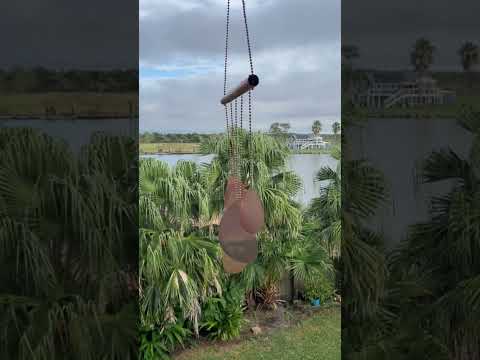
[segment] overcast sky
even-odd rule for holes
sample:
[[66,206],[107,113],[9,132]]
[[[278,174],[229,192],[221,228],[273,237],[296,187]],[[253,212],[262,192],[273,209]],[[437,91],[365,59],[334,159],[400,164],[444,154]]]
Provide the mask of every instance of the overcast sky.
[[[226,0],[140,0],[140,131],[179,132],[220,132],[224,130],[224,111],[219,102],[223,94],[223,71],[225,36]],[[260,76],[260,85],[254,90],[254,129],[268,129],[272,122],[290,122],[293,131],[308,132],[314,120],[321,120],[325,132],[330,132],[332,123],[340,119],[340,0],[247,0],[247,13],[251,38],[255,72]],[[234,86],[249,74],[248,55],[241,13],[241,0],[232,0],[229,84]]]
[[465,41],[472,41],[476,44],[480,44],[480,29],[478,15],[480,11],[480,1],[476,0],[407,0],[397,1],[371,0],[342,0],[342,36],[344,44],[355,45],[359,48],[360,57],[356,62],[357,66],[362,67],[382,69],[403,70],[411,68],[409,55],[413,45],[418,38],[423,37],[431,41],[436,48],[434,55],[434,62],[431,69],[435,71],[462,71],[457,51]]

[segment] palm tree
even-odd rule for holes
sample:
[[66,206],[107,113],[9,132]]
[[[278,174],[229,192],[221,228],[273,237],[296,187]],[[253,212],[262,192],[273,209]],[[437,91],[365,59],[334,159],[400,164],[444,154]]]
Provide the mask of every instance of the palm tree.
[[478,65],[480,58],[480,51],[478,46],[472,42],[468,41],[463,44],[458,51],[458,55],[460,56],[461,60],[462,68],[466,71],[470,71],[473,65]]
[[0,234],[2,274],[0,300],[3,334],[0,346],[0,357],[20,359],[54,359],[135,358],[137,350],[136,327],[136,269],[137,257],[136,229],[137,210],[136,189],[131,186],[136,178],[135,158],[137,146],[132,139],[97,136],[84,148],[79,157],[73,155],[66,144],[29,129],[3,129],[0,134]]
[[[358,358],[378,359],[391,358],[400,359],[425,358],[462,360],[467,359],[479,360],[480,356],[480,332],[477,325],[478,311],[480,304],[480,245],[477,240],[480,227],[480,208],[478,204],[480,185],[477,169],[480,163],[478,136],[480,132],[480,112],[466,111],[460,123],[465,129],[475,135],[471,152],[467,158],[463,158],[450,149],[435,151],[425,160],[423,171],[424,183],[451,181],[452,185],[450,192],[432,198],[430,220],[411,226],[408,238],[389,255],[387,282],[376,314],[364,327],[362,338],[369,337],[353,354]],[[376,332],[369,332],[367,328],[375,328]]]
[[140,169],[140,274],[141,281],[140,298],[142,320],[142,325],[147,328],[162,327],[176,322],[178,317],[192,321],[194,330],[198,335],[198,326],[201,306],[208,296],[222,293],[219,263],[219,246],[209,235],[215,216],[211,211],[210,197],[204,186],[205,180],[200,168],[192,162],[179,162],[174,168],[170,168],[167,164],[153,159],[141,160]]
[[[460,360],[467,359],[480,359],[480,331],[475,324],[480,304],[480,245],[478,241],[478,229],[480,229],[480,208],[477,203],[480,196],[480,178],[477,171],[480,165],[479,141],[480,127],[480,113],[467,111],[459,124],[475,136],[471,152],[467,158],[463,158],[450,149],[435,151],[425,161],[423,174],[425,183],[436,183],[448,179],[456,183],[449,193],[431,199],[431,221],[415,225],[412,229],[410,237],[400,249],[394,263],[397,269],[404,269],[399,274],[399,281],[410,281],[418,283],[417,288],[423,288],[422,307],[414,313],[423,314],[423,318],[415,320],[422,325],[421,330],[435,339],[437,343],[447,350],[450,359]],[[402,313],[397,315],[406,321],[409,315]],[[420,285],[418,279],[424,280]]]
[[[256,133],[251,139],[246,132],[240,132],[239,137],[240,147],[240,167],[243,181],[253,186],[261,198],[265,212],[265,222],[266,226],[263,232],[259,234],[259,254],[257,260],[245,268],[241,274],[237,276],[247,289],[250,300],[257,300],[270,305],[275,306],[278,296],[278,285],[281,277],[288,271],[301,280],[317,271],[323,271],[329,268],[328,258],[324,249],[310,242],[302,236],[302,215],[300,207],[293,199],[301,187],[301,181],[296,174],[286,169],[286,162],[290,152],[285,143],[267,135]],[[202,149],[206,153],[216,153],[215,157],[210,164],[205,166],[205,172],[214,210],[220,212],[223,207],[223,194],[229,171],[229,139],[225,138],[217,141],[203,143]]]
[[315,136],[317,136],[321,133],[322,127],[322,125],[320,121],[319,120],[315,120],[312,126],[312,131]]
[[472,76],[471,71],[473,66],[479,64],[480,58],[480,50],[478,46],[472,42],[468,41],[463,44],[458,51],[460,58],[463,70],[468,74],[469,82],[469,87],[473,86],[472,85]]
[[342,66],[347,66],[351,68],[353,60],[359,58],[360,56],[359,50],[357,46],[353,45],[343,45],[341,48]]
[[414,68],[417,73],[422,74],[426,72],[434,62],[434,53],[436,49],[428,39],[421,38],[416,41],[410,54],[410,60],[411,64]]
[[338,122],[334,122],[332,125],[332,130],[335,136],[336,135],[340,132],[340,123]]
[[[359,350],[365,347],[365,339],[371,339],[375,334],[376,326],[368,326],[376,321],[381,311],[381,300],[384,293],[387,272],[385,256],[383,249],[383,239],[379,235],[365,226],[371,216],[375,215],[388,196],[384,178],[381,172],[371,166],[367,160],[353,158],[352,149],[347,137],[342,137],[342,154],[341,169],[337,174],[330,173],[331,189],[325,195],[335,194],[335,184],[341,183],[341,220],[342,226],[341,257],[337,267],[341,275],[342,301],[342,342],[346,345],[342,350],[348,358],[355,358]],[[364,125],[359,113],[348,103],[344,103],[342,108],[343,122],[348,123],[350,127]],[[336,208],[335,196],[324,196],[325,200],[330,200],[331,206],[327,207],[324,217],[328,221],[324,226],[331,224],[334,230],[335,222],[330,220]],[[326,227],[328,233],[336,234]],[[341,171],[341,181],[337,178]]]
[[321,189],[319,197],[313,199],[306,213],[306,217],[310,222],[311,226],[310,230],[320,241],[332,259],[340,257],[341,239],[341,177],[340,148],[338,147],[331,151],[332,156],[339,161],[335,171],[329,167],[323,167],[317,172],[316,181],[328,181],[327,185]]

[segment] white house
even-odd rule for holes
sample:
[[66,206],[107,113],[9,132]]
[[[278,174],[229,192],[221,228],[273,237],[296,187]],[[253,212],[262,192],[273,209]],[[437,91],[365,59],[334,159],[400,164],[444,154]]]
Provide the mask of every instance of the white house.
[[451,91],[439,88],[436,80],[427,75],[419,76],[414,73],[408,72],[371,72],[367,74],[366,80],[357,86],[354,96],[354,100],[357,105],[373,108],[388,108],[394,106],[403,106],[407,107],[421,105],[438,105],[454,102],[455,94]]
[[328,142],[324,141],[322,136],[317,135],[317,136],[309,134],[294,134],[290,137],[289,146],[292,149],[300,150],[313,149],[323,149],[328,146]]

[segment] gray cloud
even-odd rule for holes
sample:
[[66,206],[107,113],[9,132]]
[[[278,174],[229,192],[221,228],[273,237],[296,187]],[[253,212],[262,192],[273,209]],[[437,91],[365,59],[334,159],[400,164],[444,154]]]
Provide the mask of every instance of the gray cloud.
[[367,0],[363,1],[345,0],[342,4],[342,41],[346,44],[356,44],[360,49],[361,57],[358,62],[359,66],[389,68],[409,68],[409,51],[418,37],[426,37],[437,47],[434,68],[443,69],[460,70],[460,66],[457,51],[461,44],[467,40],[480,42],[480,33],[478,23],[478,15],[480,11],[480,2],[471,0],[450,1],[446,0],[409,0],[393,2],[389,2],[378,0]]
[[[254,92],[255,128],[266,129],[274,121],[288,121],[296,131],[308,131],[314,120],[321,119],[327,132],[332,122],[340,119],[340,2],[331,0],[324,2],[309,0],[290,1],[286,0],[259,1],[254,7],[248,7],[249,26],[252,35],[255,68],[261,79],[261,84]],[[147,66],[158,67],[175,64],[193,66],[205,62],[212,64],[211,71],[187,77],[152,80],[141,80],[140,103],[141,113],[140,122],[141,130],[174,131],[224,131],[224,111],[219,101],[223,91],[223,66],[225,7],[224,1],[190,1],[182,11],[178,5],[162,2],[160,7],[150,0],[141,8],[147,15],[140,19],[140,62]],[[231,74],[230,83],[235,84],[248,73],[248,59],[240,9],[235,7],[232,12]]]
[[138,3],[128,0],[106,0],[98,1],[94,0],[74,1],[46,0],[42,1],[32,0],[0,1],[0,13],[2,17],[0,24],[0,41],[3,50],[0,59],[0,67],[24,66],[22,67],[41,66],[52,68],[88,68],[92,69],[125,68],[138,68]]

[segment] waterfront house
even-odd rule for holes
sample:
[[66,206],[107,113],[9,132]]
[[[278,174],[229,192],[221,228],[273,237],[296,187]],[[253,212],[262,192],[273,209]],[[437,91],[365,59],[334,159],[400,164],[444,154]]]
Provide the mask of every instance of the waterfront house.
[[422,105],[439,105],[451,103],[455,100],[455,95],[452,91],[445,89],[441,89],[438,85],[436,80],[430,76],[425,74],[420,76],[412,72],[376,72],[367,72],[362,81],[356,84],[354,95],[354,101],[357,105],[372,108],[389,108],[395,106],[399,106],[408,107]]
[[289,139],[289,143],[288,144],[291,149],[298,150],[319,149],[323,149],[328,146],[328,142],[324,141],[322,136],[310,134],[292,134]]

